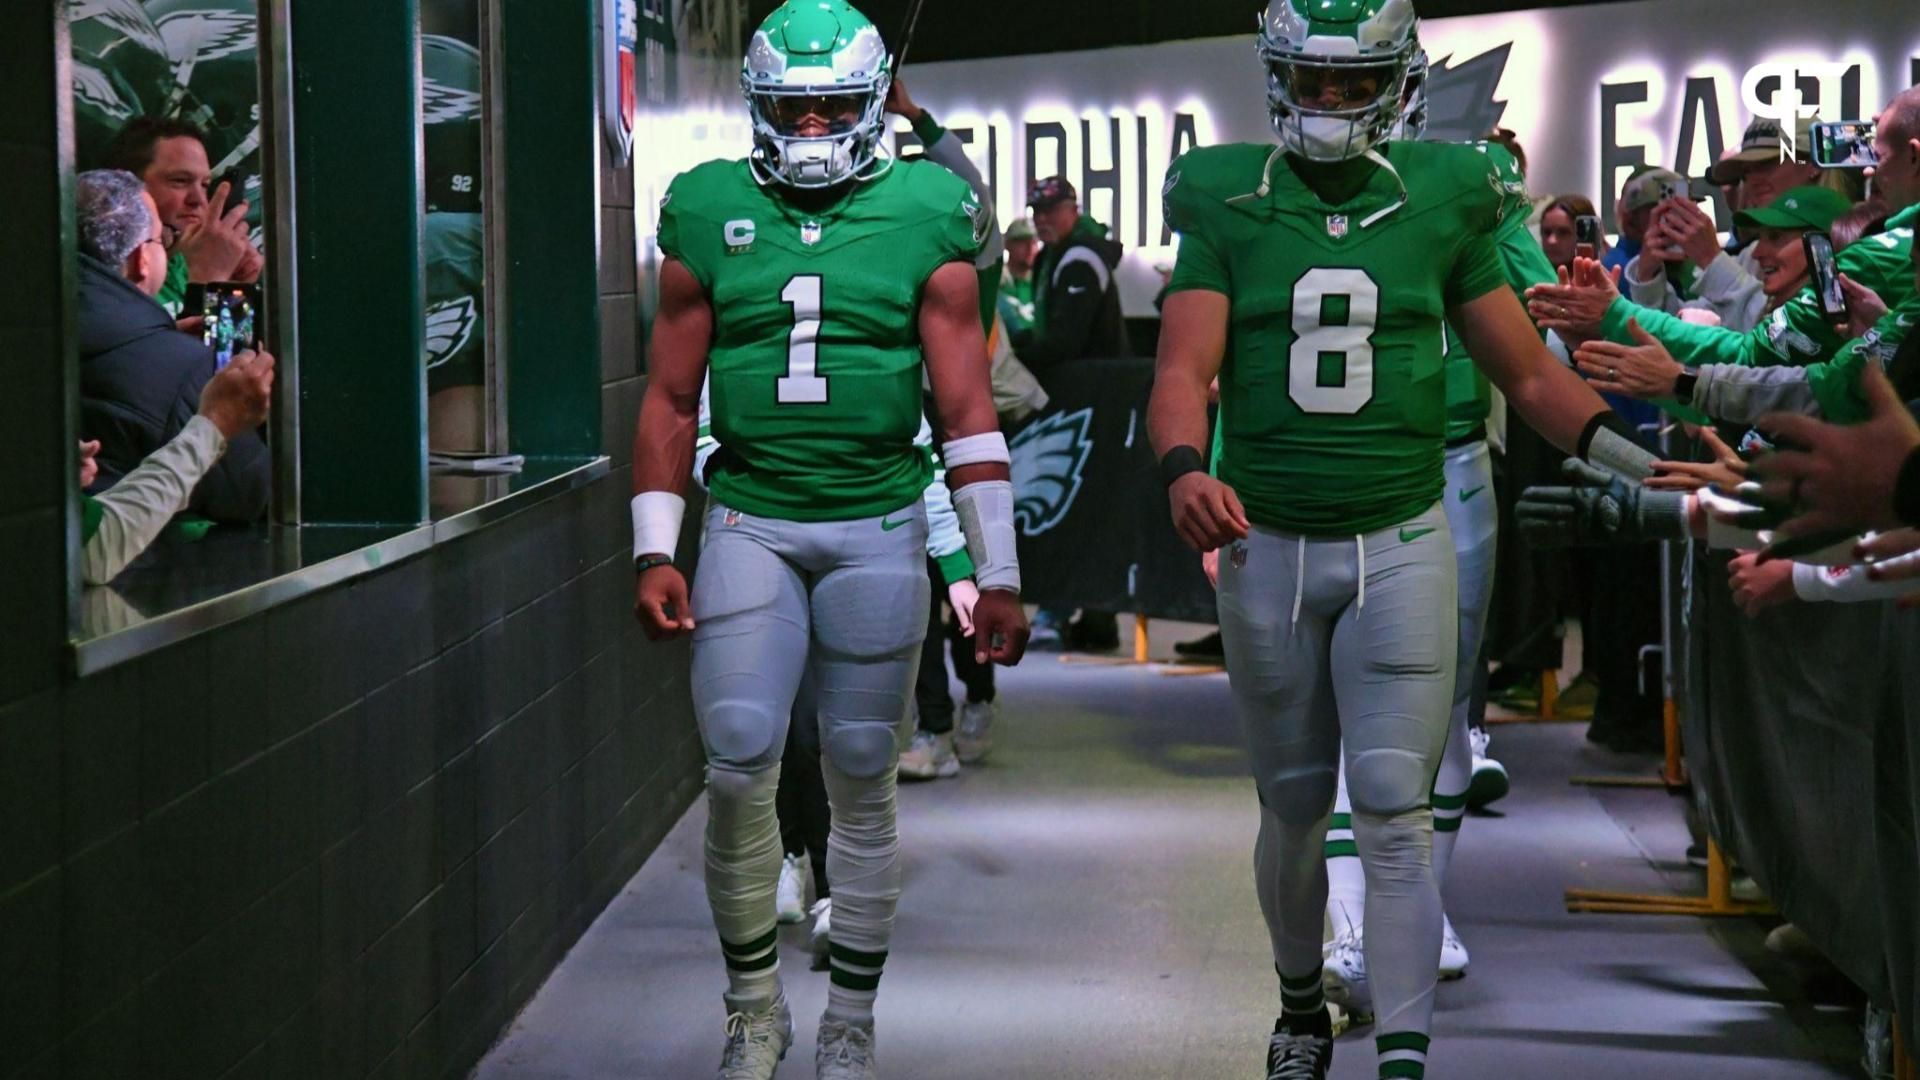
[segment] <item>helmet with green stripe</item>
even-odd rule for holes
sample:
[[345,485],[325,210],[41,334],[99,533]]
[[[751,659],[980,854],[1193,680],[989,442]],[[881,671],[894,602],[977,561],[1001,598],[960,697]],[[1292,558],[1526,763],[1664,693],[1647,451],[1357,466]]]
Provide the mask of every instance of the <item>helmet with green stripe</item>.
[[1258,50],[1267,68],[1269,117],[1284,149],[1312,161],[1338,162],[1361,156],[1388,138],[1403,105],[1407,75],[1419,48],[1412,0],[1270,0],[1262,19]]
[[877,28],[846,0],[786,0],[755,31],[744,60],[741,82],[750,107],[754,145],[750,163],[756,179],[763,184],[777,183],[799,188],[823,188],[880,174],[892,162],[884,153],[884,103],[893,65]]

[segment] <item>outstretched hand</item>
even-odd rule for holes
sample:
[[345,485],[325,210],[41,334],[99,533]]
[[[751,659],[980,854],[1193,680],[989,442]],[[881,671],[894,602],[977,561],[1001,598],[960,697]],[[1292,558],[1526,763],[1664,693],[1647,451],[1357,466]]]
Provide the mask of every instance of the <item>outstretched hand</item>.
[[1580,345],[1574,355],[1578,367],[1596,391],[1624,394],[1644,401],[1673,396],[1678,378],[1684,369],[1663,344],[1642,327],[1636,319],[1629,319],[1628,329],[1637,344],[1626,345],[1604,340],[1592,340]]
[[1866,422],[1841,427],[1798,414],[1774,414],[1762,417],[1757,426],[1774,436],[1777,445],[1793,445],[1798,448],[1779,450],[1755,461],[1751,472],[1761,480],[1761,493],[1769,499],[1792,505],[1798,515],[1780,524],[1782,531],[1796,535],[1899,526],[1894,507],[1894,495],[1902,465],[1920,446],[1920,425],[1899,397],[1879,365],[1869,363],[1861,374],[1861,388],[1870,410]]
[[1617,267],[1609,271],[1597,260],[1581,257],[1574,260],[1571,271],[1565,267],[1558,268],[1559,284],[1533,286],[1526,291],[1529,314],[1542,329],[1555,331],[1572,343],[1601,337],[1601,325],[1607,311],[1620,294],[1618,287],[1621,269]]

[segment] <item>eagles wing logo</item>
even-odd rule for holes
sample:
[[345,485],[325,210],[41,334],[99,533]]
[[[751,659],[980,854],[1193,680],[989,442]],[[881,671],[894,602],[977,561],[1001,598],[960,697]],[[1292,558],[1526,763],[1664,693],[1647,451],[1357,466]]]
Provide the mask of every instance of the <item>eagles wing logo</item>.
[[469,295],[430,306],[426,313],[426,335],[425,340],[428,369],[437,367],[456,357],[468,344],[478,320],[475,299]]
[[1494,99],[1513,46],[1509,43],[1488,51],[1451,68],[1447,63],[1451,56],[1431,63],[1427,82],[1428,122],[1426,138],[1445,142],[1468,142],[1481,139],[1498,127],[1506,108],[1506,102]]
[[90,104],[102,114],[118,120],[130,119],[138,109],[123,96],[110,77],[97,68],[76,62],[72,69],[73,91],[76,97]]
[[421,82],[422,118],[424,124],[431,124],[480,119],[481,114],[481,94],[448,86],[432,79],[423,77]]
[[195,65],[249,52],[257,47],[256,19],[243,12],[213,9],[175,11],[159,20],[158,27],[166,44],[168,56],[175,62],[175,79],[183,83],[189,81]]
[[973,244],[982,246],[990,235],[993,222],[993,213],[990,207],[977,199],[970,191],[961,204],[962,213],[969,218],[973,232]]
[[1022,533],[1028,536],[1040,535],[1059,524],[1071,509],[1082,486],[1082,475],[1093,448],[1090,432],[1092,413],[1091,407],[1043,418],[1023,430],[1010,444],[1012,483],[1017,494],[1014,517]]

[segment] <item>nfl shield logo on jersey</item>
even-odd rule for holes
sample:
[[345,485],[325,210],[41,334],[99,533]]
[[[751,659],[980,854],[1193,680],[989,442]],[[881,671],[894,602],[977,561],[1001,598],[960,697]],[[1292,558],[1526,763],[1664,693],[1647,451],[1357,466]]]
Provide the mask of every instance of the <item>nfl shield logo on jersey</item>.
[[1327,220],[1327,232],[1330,237],[1337,240],[1346,237],[1348,230],[1348,217],[1344,215],[1328,215]]
[[802,224],[800,228],[800,235],[803,245],[810,246],[816,245],[820,241],[822,234],[822,227],[820,223],[813,221],[809,221]]

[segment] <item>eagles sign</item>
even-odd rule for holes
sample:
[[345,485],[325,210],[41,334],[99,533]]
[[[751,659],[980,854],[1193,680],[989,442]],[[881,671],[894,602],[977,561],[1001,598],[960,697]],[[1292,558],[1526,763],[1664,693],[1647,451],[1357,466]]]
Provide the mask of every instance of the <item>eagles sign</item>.
[[603,53],[602,71],[604,124],[616,167],[625,167],[631,160],[633,136],[636,124],[639,89],[638,22],[640,0],[601,0]]

